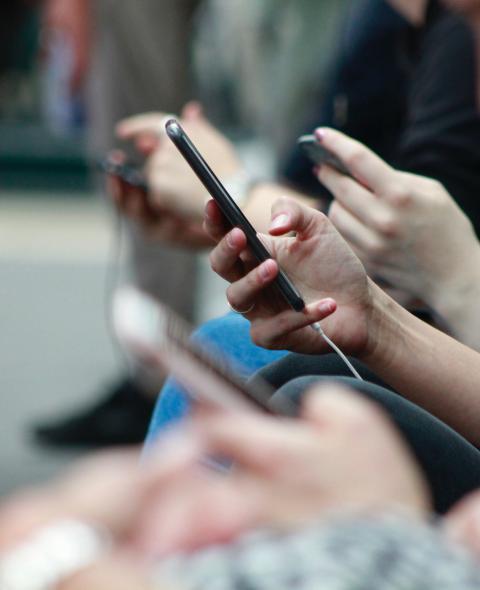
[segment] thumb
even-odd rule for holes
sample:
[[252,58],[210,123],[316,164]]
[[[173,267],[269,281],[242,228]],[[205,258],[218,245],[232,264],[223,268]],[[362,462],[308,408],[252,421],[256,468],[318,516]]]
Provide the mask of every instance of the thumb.
[[330,223],[326,216],[313,208],[299,203],[287,197],[282,197],[275,202],[272,207],[271,222],[269,229],[270,235],[279,236],[291,232],[297,232],[299,239],[306,239],[320,232],[321,226]]

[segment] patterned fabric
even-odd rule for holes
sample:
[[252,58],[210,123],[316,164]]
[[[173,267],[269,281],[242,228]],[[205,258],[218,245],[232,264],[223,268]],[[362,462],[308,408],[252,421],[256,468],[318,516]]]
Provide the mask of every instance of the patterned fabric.
[[161,587],[166,582],[183,590],[404,590],[471,590],[480,588],[480,567],[469,554],[445,540],[436,527],[393,516],[384,516],[376,518],[349,520],[333,520],[326,524],[314,526],[288,534],[266,531],[250,534],[229,545],[212,547],[188,556],[184,555],[169,559],[156,568],[153,580]]

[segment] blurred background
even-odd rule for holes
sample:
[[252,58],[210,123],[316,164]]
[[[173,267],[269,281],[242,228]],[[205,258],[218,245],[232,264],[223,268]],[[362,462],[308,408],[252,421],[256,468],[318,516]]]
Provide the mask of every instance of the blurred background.
[[[348,3],[344,0],[144,0],[11,0],[0,5],[0,430],[0,494],[49,476],[83,450],[40,447],[33,435],[35,424],[85,405],[114,374],[123,370],[121,356],[116,352],[108,327],[108,303],[113,283],[128,275],[132,249],[104,192],[98,162],[115,144],[114,125],[120,118],[146,111],[178,112],[184,102],[194,97],[206,105],[209,118],[240,145],[248,161],[264,175],[274,174],[274,164],[292,145],[313,99],[322,93],[322,76],[335,48],[336,32]],[[178,299],[187,288],[195,295],[180,311],[197,322],[223,311],[223,292],[198,256],[188,252],[162,252],[166,274],[175,266],[183,269],[171,298]],[[189,287],[193,271],[197,277],[193,290]]]

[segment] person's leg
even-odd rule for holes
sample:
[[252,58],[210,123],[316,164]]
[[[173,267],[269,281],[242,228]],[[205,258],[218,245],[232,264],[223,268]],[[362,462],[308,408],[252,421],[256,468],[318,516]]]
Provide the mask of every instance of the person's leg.
[[[246,379],[261,368],[289,354],[285,351],[272,351],[261,348],[253,344],[250,337],[250,323],[242,315],[235,313],[230,313],[222,317],[207,322],[194,333],[193,340],[199,344],[211,348],[214,355],[221,363],[227,363],[242,379]],[[169,378],[160,393],[150,426],[146,444],[148,445],[155,440],[159,433],[167,427],[180,419],[188,413],[188,396],[174,379]]]
[[[115,125],[120,119],[140,113],[154,111],[179,112],[185,103],[192,98],[192,82],[190,74],[190,39],[195,11],[201,0],[183,0],[179,3],[168,0],[95,0],[92,4],[92,50],[88,90],[89,152],[92,162],[102,159],[115,146],[128,150],[128,146],[118,143],[115,133]],[[72,445],[104,446],[140,443],[144,440],[162,378],[157,379],[139,363],[135,363],[128,371],[125,366],[113,384],[98,396],[94,402],[70,415],[39,424],[34,429],[36,439],[44,444],[59,446]],[[129,246],[129,267],[131,278],[136,286],[160,299],[190,321],[193,317],[196,279],[196,258],[192,253],[153,242],[131,223],[125,223],[126,238]],[[129,156],[133,156],[135,151],[131,146]]]
[[[286,383],[297,377],[307,375],[330,376],[340,376],[351,377],[352,374],[349,369],[337,354],[313,355],[291,353],[262,368],[251,378],[252,385],[258,380],[266,381],[276,390]],[[389,387],[363,364],[353,357],[349,357],[349,360],[364,380],[382,386]]]
[[480,451],[448,426],[421,408],[397,394],[379,385],[347,377],[322,377],[310,375],[296,378],[284,384],[275,394],[274,398],[286,396],[298,404],[307,390],[316,385],[334,381],[339,382],[378,403],[387,413],[406,439],[423,470],[431,489],[435,510],[443,514],[457,501],[466,494],[480,486]]

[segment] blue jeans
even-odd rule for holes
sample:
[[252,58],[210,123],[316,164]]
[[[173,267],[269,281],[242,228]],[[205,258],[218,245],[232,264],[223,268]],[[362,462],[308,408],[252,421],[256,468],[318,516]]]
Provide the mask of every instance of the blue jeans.
[[[242,379],[246,379],[259,369],[287,355],[287,351],[272,351],[261,348],[253,344],[249,335],[250,323],[242,315],[231,312],[226,315],[208,322],[199,328],[193,335],[193,340],[198,343],[213,346],[216,355],[220,355],[229,362],[232,368]],[[177,382],[170,377],[166,382],[160,393],[149,428],[146,443],[148,447],[164,429],[178,421],[188,414],[189,407],[188,396]]]

